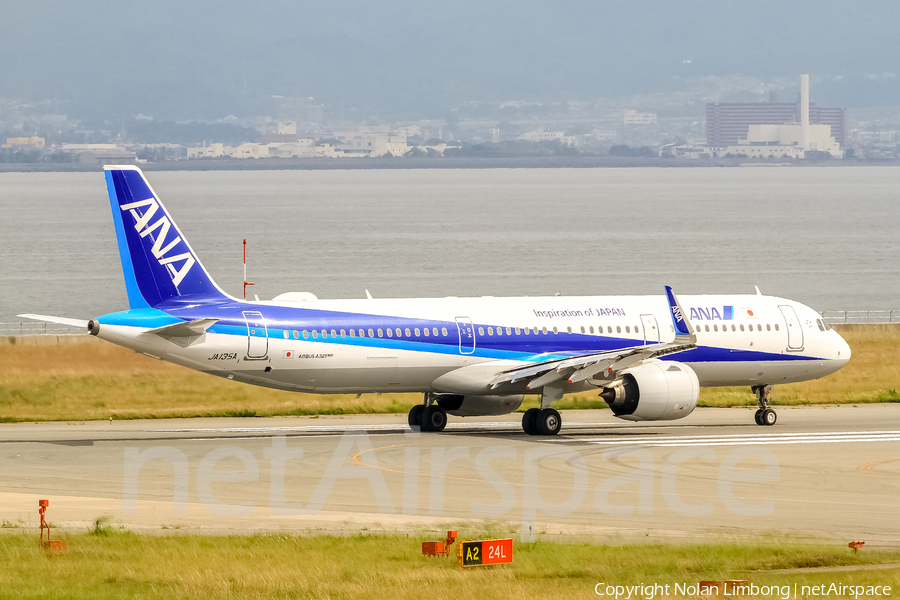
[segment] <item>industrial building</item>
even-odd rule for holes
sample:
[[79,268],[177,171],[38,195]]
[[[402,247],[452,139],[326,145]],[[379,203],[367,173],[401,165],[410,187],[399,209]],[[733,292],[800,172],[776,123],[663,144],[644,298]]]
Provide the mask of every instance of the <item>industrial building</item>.
[[[737,144],[739,139],[747,137],[749,125],[787,125],[801,122],[801,101],[794,103],[776,103],[772,102],[750,103],[706,103],[707,147],[723,147]],[[846,130],[844,108],[817,107],[814,103],[809,103],[809,124],[830,126],[831,135],[840,146],[844,146],[846,142]]]
[[801,76],[801,90],[799,102],[795,104],[769,103],[745,104],[707,103],[707,146],[711,156],[746,156],[752,158],[805,158],[808,152],[826,153],[834,158],[840,158],[844,131],[844,109],[813,108],[809,101],[809,76],[805,74]]

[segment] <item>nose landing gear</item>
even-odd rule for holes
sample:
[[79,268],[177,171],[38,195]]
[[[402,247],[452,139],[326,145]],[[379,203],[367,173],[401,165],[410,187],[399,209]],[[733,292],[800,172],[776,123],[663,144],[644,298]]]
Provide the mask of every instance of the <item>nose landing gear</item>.
[[757,425],[764,426],[771,426],[775,424],[777,420],[777,416],[774,410],[769,407],[769,396],[773,387],[772,385],[766,385],[764,386],[754,386],[750,389],[756,394],[758,406],[759,407],[755,414],[755,420]]

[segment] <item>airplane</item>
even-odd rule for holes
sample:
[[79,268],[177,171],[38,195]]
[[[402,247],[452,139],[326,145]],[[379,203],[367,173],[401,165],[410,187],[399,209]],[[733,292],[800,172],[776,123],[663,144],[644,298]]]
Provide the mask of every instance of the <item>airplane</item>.
[[19,316],[86,328],[91,335],[146,355],[229,380],[281,390],[328,394],[422,392],[424,402],[413,407],[408,416],[409,427],[424,432],[444,431],[448,414],[459,417],[509,414],[519,409],[526,394],[540,395],[540,406],[523,413],[522,428],[529,435],[557,435],[563,420],[551,404],[567,393],[597,391],[616,417],[630,422],[683,419],[696,408],[701,386],[750,386],[757,399],[756,424],[772,427],[778,418],[770,404],[772,385],[820,378],[838,371],[852,357],[849,346],[814,310],[795,301],[757,294],[676,296],[668,285],[661,296],[517,297],[372,299],[319,300],[309,292],[287,292],[267,301],[238,299],[217,286],[138,166],[104,166],[129,308],[87,321],[33,314]]

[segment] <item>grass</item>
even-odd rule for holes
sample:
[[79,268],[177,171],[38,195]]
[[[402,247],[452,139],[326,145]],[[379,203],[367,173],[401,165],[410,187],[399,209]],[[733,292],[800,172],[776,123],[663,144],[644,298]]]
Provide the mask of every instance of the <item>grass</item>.
[[[250,386],[212,377],[164,362],[154,360],[91,337],[86,337],[79,343],[54,346],[41,346],[6,342],[0,346],[0,421],[78,420],[200,417],[337,415],[348,414],[404,413],[421,400],[420,394],[367,394],[358,399],[351,395],[320,395],[286,392]],[[867,330],[843,333],[854,353],[850,363],[839,372],[821,380],[776,386],[772,397],[774,405],[847,404],[882,402],[900,402],[900,330]],[[755,400],[748,388],[708,388],[701,391],[700,406],[754,406]],[[602,409],[607,407],[593,392],[568,396],[554,405],[561,409]],[[522,409],[537,405],[537,397],[528,397]]]
[[[4,598],[240,598],[388,598],[395,600],[440,596],[471,598],[557,598],[592,597],[596,583],[626,584],[696,584],[699,580],[747,579],[758,585],[815,585],[834,582],[847,585],[888,585],[900,589],[900,567],[824,573],[781,574],[770,570],[899,562],[900,552],[864,550],[857,555],[840,545],[802,545],[772,542],[752,544],[721,543],[696,545],[656,544],[632,545],[551,542],[515,543],[513,565],[462,570],[452,558],[425,558],[420,555],[421,542],[442,537],[439,533],[423,536],[356,535],[351,537],[274,535],[231,536],[171,535],[142,535],[110,528],[106,534],[64,533],[69,549],[65,555],[48,555],[38,547],[36,535],[22,532],[0,533],[0,589]],[[495,532],[484,531],[469,537],[481,537]]]

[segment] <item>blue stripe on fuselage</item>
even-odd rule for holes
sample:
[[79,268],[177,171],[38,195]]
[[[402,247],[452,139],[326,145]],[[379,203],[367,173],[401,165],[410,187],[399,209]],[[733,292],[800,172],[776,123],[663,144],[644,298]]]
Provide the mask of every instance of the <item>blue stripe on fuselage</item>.
[[[152,328],[201,318],[214,317],[220,320],[208,330],[213,333],[246,337],[248,332],[242,311],[258,311],[264,315],[270,339],[283,339],[306,343],[323,343],[452,355],[459,354],[459,338],[455,321],[443,321],[323,310],[308,308],[285,307],[235,302],[224,302],[216,304],[184,304],[155,309],[133,310],[110,314],[100,318],[100,323]],[[525,335],[523,329],[508,336],[503,326],[504,335],[476,335],[475,351],[467,356],[537,362],[621,349],[641,345],[643,341],[629,338],[573,333],[542,333]],[[663,360],[683,362],[725,362],[823,360],[815,357],[742,350],[709,346],[700,347],[666,356]],[[410,339],[404,334],[406,329],[438,329],[440,335]],[[368,329],[402,330],[401,337],[368,337]],[[339,337],[342,330],[365,329],[366,337]],[[475,323],[475,329],[493,327],[499,326]],[[308,338],[301,337],[304,330],[311,334]],[[319,332],[319,337],[312,338],[312,330]],[[293,331],[298,331],[299,338],[294,338]],[[328,337],[320,336],[324,329]],[[447,335],[441,333],[446,327]]]

